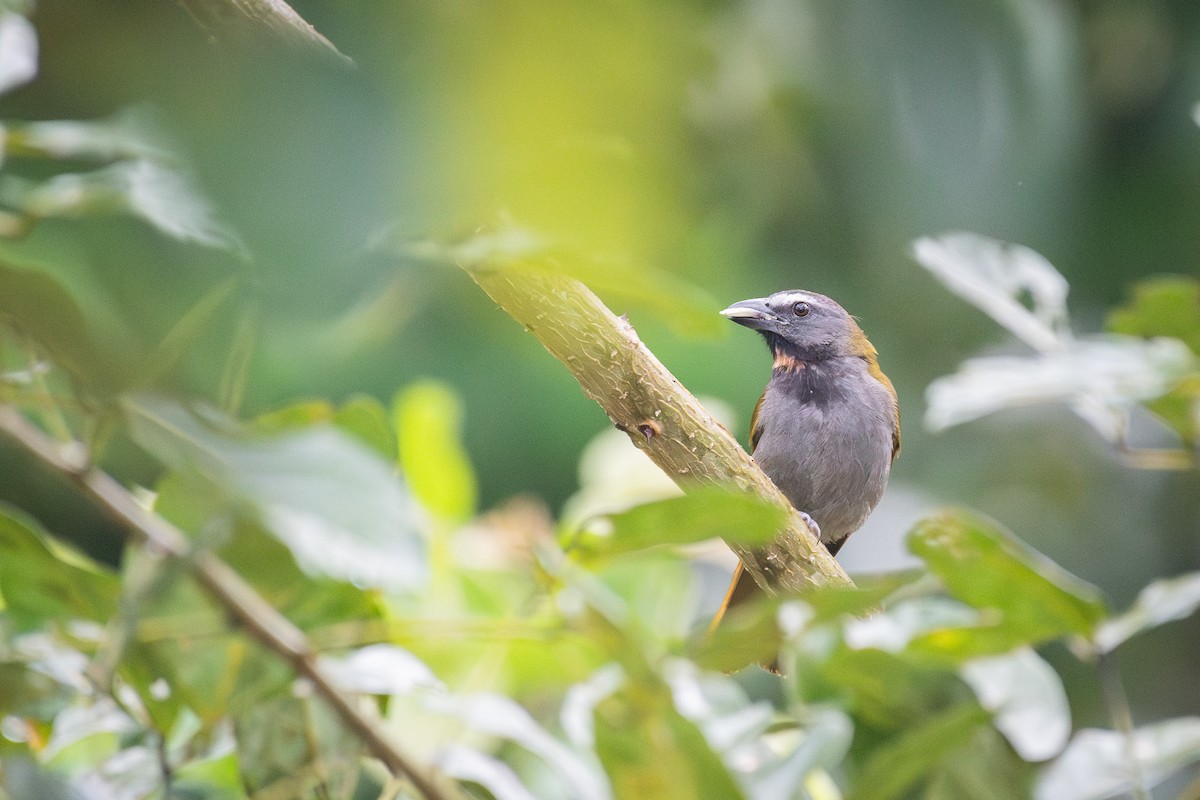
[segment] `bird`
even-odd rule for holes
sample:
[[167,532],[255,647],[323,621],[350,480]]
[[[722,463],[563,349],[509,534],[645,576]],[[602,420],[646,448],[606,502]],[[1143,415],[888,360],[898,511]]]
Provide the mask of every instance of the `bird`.
[[[811,291],[787,290],[764,297],[737,302],[720,312],[726,318],[762,334],[773,358],[771,377],[754,410],[750,427],[750,451],[753,459],[803,517],[831,555],[836,555],[849,536],[862,526],[883,495],[893,463],[901,448],[899,403],[894,386],[880,368],[877,351],[853,317],[831,298]],[[761,591],[739,562],[724,600],[709,629],[714,630],[730,608],[741,605]]]

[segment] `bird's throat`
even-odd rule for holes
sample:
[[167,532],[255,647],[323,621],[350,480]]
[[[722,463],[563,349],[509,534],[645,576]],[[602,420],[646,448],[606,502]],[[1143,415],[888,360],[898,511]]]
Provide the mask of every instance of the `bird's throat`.
[[776,350],[774,353],[773,369],[776,371],[797,372],[806,368],[806,362],[797,357],[784,351]]

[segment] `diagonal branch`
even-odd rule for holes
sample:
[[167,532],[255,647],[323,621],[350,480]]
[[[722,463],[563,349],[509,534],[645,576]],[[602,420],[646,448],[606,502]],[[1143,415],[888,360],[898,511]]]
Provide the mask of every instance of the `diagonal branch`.
[[463,266],[487,294],[541,342],[576,377],[586,394],[602,406],[615,426],[627,433],[633,442],[684,489],[697,485],[716,484],[751,492],[792,511],[788,523],[769,547],[752,549],[729,543],[755,581],[770,594],[795,593],[814,585],[851,583],[843,570],[819,542],[776,487],[720,423],[715,420],[645,346],[627,320],[617,317],[581,282],[556,270],[521,264],[500,265],[468,263]]
[[316,694],[330,705],[340,720],[393,774],[407,778],[427,800],[454,800],[461,795],[450,781],[418,764],[385,736],[378,721],[365,714],[348,696],[338,689],[320,664],[304,634],[249,586],[235,570],[210,552],[194,552],[185,535],[171,524],[140,506],[129,492],[106,473],[77,463],[57,444],[10,407],[0,405],[0,430],[47,466],[71,480],[121,526],[132,543],[184,563],[195,579],[237,624],[311,683]]

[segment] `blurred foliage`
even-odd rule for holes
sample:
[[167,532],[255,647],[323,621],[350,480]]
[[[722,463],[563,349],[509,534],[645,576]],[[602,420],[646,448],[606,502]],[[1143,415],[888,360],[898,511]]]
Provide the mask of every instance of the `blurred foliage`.
[[[957,3],[769,0],[551,5],[525,1],[293,5],[354,64],[305,36],[280,36],[211,2],[0,2],[0,395],[74,455],[88,453],[145,504],[224,560],[303,631],[341,687],[381,713],[387,734],[475,797],[1032,798],[1048,800],[1192,794],[1200,755],[1200,701],[1192,690],[1200,653],[1200,497],[1194,468],[1200,431],[1200,299],[1195,222],[1200,199],[1200,7],[1162,1]],[[103,512],[5,441],[0,446],[0,796],[11,798],[406,797],[287,665],[237,628],[175,561],[121,543]],[[902,397],[906,444],[887,501],[841,556],[851,570],[894,545],[881,576],[737,610],[711,637],[706,629],[725,576],[693,548],[713,535],[759,542],[778,524],[771,508],[723,491],[664,498],[632,447],[583,447],[606,423],[565,372],[474,289],[455,263],[533,253],[591,284],[693,391],[729,399],[745,419],[766,376],[767,359],[743,339],[721,339],[720,302],[800,285],[834,295],[864,320]],[[1187,471],[1133,471],[1138,452]],[[778,656],[784,679],[744,666]],[[930,511],[941,496],[980,511]],[[1028,349],[998,338],[972,304]]]

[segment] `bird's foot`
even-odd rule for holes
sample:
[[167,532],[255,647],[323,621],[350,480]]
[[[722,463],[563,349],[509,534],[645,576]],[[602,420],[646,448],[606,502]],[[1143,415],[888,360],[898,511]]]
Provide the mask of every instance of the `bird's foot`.
[[798,513],[818,540],[821,540],[821,529],[817,522],[807,513],[803,511],[798,511]]

